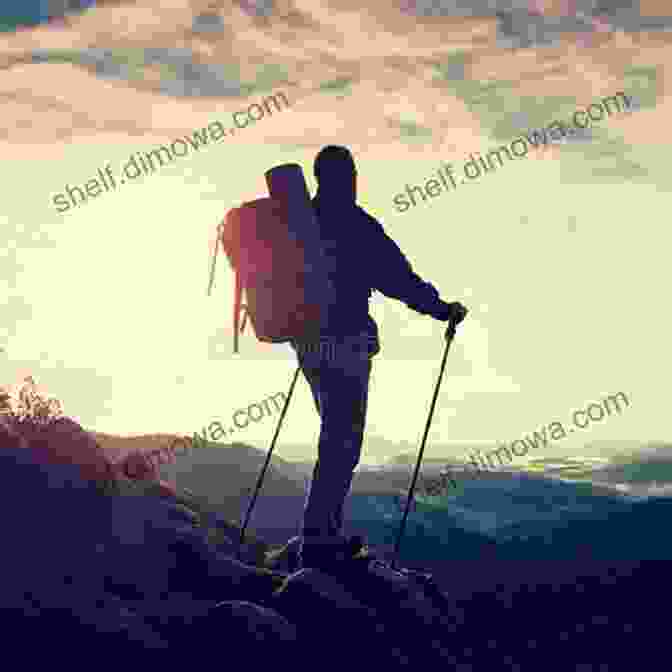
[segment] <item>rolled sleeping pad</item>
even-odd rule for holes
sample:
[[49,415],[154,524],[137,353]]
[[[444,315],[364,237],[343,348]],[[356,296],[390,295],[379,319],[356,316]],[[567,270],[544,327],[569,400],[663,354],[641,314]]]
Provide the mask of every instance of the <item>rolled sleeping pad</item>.
[[328,265],[321,240],[319,224],[314,212],[303,171],[300,165],[294,162],[277,166],[265,172],[265,177],[270,196],[275,201],[280,204],[286,215],[289,234],[300,244],[304,251],[304,259],[306,274],[306,301],[327,308],[334,300],[333,286],[329,278]]

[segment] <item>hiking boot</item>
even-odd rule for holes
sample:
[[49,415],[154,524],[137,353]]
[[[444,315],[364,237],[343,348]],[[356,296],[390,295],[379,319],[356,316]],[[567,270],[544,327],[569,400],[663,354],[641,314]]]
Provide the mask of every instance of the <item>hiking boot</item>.
[[353,536],[339,545],[322,547],[305,544],[299,556],[299,569],[312,568],[332,575],[353,570],[367,570],[371,562],[376,559],[370,548],[365,545],[364,539],[360,536]]

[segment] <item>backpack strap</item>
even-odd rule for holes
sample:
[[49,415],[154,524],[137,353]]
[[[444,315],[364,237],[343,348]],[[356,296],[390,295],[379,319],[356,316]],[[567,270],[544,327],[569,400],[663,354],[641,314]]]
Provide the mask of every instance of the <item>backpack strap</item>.
[[[235,273],[234,304],[233,327],[233,350],[234,354],[239,354],[238,339],[238,335],[243,333],[247,322],[248,312],[248,305],[242,303],[242,297],[243,289],[240,271],[237,269]],[[242,312],[242,324],[240,321]]]
[[[239,268],[235,268],[235,275],[233,327],[233,350],[234,354],[239,354],[238,339],[239,334],[244,332],[247,321],[248,314],[247,305],[242,303],[243,286]],[[224,232],[225,220],[217,226],[217,233],[210,275],[210,279],[208,289],[208,295],[210,297],[212,288],[214,284],[214,275],[216,260],[220,245],[224,245],[222,238]],[[242,325],[240,322],[241,311],[242,313]]]
[[[238,342],[240,318],[240,314],[242,307],[242,283],[240,275],[240,271],[236,268],[235,275],[234,304],[233,325],[233,350],[234,354],[239,354]],[[242,333],[242,328],[240,330]]]
[[245,326],[247,322],[247,320],[249,313],[247,304],[243,304],[241,305],[242,317],[242,322],[240,330],[241,335],[244,331]]
[[216,263],[217,255],[219,250],[223,228],[224,221],[217,226],[217,231],[215,243],[215,248],[213,254],[213,258],[210,273],[209,283],[208,288],[207,295],[210,296],[214,283],[214,275]]

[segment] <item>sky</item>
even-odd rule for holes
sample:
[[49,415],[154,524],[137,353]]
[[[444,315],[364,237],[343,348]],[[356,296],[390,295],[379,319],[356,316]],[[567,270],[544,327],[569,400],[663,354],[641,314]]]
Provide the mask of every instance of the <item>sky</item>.
[[[272,118],[206,150],[191,154],[158,172],[61,215],[50,200],[66,184],[82,184],[106,164],[119,165],[134,153],[156,147],[158,137],[129,137],[106,130],[65,142],[39,141],[38,122],[2,140],[6,159],[0,167],[4,195],[0,209],[0,227],[8,243],[0,256],[0,383],[10,384],[29,374],[63,402],[67,413],[92,430],[125,435],[162,432],[191,434],[217,419],[230,426],[233,412],[288,389],[297,362],[289,346],[261,344],[249,331],[241,336],[239,356],[232,353],[231,327],[233,276],[223,255],[218,258],[213,296],[206,293],[215,228],[228,209],[265,194],[264,171],[288,161],[301,163],[312,195],[316,187],[311,165],[317,150],[282,141],[269,142],[277,120]],[[610,440],[671,440],[669,413],[664,405],[670,376],[669,255],[672,231],[666,222],[671,203],[669,173],[655,147],[639,147],[637,157],[649,167],[652,179],[612,184],[589,180],[570,163],[520,160],[400,214],[391,200],[409,184],[422,184],[447,160],[459,169],[467,152],[446,153],[445,147],[412,153],[361,140],[356,129],[359,203],[382,223],[422,278],[433,283],[446,301],[462,301],[470,311],[452,343],[425,454],[461,456],[461,444],[473,442],[507,443],[555,421],[571,423],[571,413],[622,391],[631,400],[628,409],[571,436],[559,450],[579,450],[585,442]],[[370,309],[380,328],[382,352],[374,359],[367,424],[368,436],[417,445],[424,428],[443,353],[445,324],[415,313],[397,301],[376,296]],[[319,425],[306,380],[300,379],[277,447],[278,455],[300,460],[314,457]],[[275,419],[267,418],[237,433],[237,439],[264,447],[271,442]],[[241,108],[235,101],[219,100],[214,108],[191,115],[183,133]],[[306,130],[307,106],[282,112],[284,124]],[[347,132],[333,137],[348,145]]]

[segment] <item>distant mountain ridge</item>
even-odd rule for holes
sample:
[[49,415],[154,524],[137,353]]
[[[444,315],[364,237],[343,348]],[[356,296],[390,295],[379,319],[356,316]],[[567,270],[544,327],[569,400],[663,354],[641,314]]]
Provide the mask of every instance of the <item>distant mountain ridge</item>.
[[[421,544],[415,537],[409,545],[424,558],[435,545],[439,557],[449,548],[461,557],[470,555],[469,548],[491,547],[493,541],[514,549],[516,541],[541,535],[570,521],[600,520],[600,516],[632,510],[632,498],[625,497],[612,487],[612,483],[642,483],[644,478],[672,481],[672,459],[664,460],[670,444],[653,441],[643,453],[623,454],[606,464],[574,459],[539,458],[534,462],[541,470],[516,474],[515,470],[494,469],[475,478],[456,472],[455,478],[464,480],[459,495],[445,502],[438,498],[434,503],[418,504],[409,517],[409,536],[420,534],[426,541]],[[246,510],[266,456],[266,451],[242,443],[224,444],[209,442],[206,448],[192,450],[173,464],[161,466],[162,477],[200,495],[224,516],[233,521],[240,521]],[[347,525],[351,531],[368,535],[372,542],[387,547],[398,529],[402,511],[400,505],[408,489],[415,461],[413,456],[399,456],[376,468],[363,466],[355,474],[346,512]],[[288,462],[274,454],[250,522],[250,530],[273,544],[280,544],[298,532],[313,463]],[[108,436],[102,444],[110,447],[143,443],[148,450],[153,443],[143,438],[117,439]],[[429,477],[447,462],[434,457],[423,462],[421,477]],[[550,480],[566,476],[574,483]],[[164,435],[155,435],[155,442],[165,442]],[[495,527],[485,521],[499,520]],[[457,542],[458,537],[465,543],[462,549]],[[526,541],[527,547],[537,542]],[[568,538],[563,544],[571,545]]]

